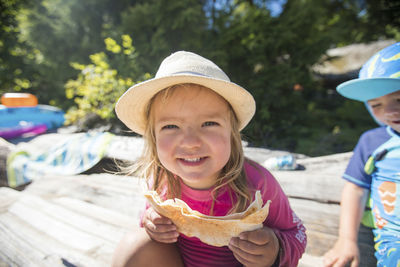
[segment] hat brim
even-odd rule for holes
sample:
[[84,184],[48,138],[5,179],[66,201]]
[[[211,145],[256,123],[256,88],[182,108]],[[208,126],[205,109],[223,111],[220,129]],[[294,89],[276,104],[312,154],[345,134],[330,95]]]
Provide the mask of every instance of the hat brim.
[[255,103],[254,99],[250,93],[240,86],[234,83],[222,80],[211,78],[205,76],[191,75],[173,75],[164,77],[154,78],[132,86],[121,96],[116,105],[115,110],[119,119],[133,131],[139,134],[144,135],[148,120],[146,112],[147,106],[152,97],[160,91],[173,85],[185,83],[192,83],[201,85],[211,89],[226,99],[233,109],[239,121],[239,130],[241,130],[246,126],[253,116],[255,112]]
[[368,78],[364,79],[356,79],[345,82],[341,84],[337,87],[337,91],[342,95],[346,97],[351,99],[360,101],[365,102],[369,100],[383,96],[400,90],[400,79],[394,78]]

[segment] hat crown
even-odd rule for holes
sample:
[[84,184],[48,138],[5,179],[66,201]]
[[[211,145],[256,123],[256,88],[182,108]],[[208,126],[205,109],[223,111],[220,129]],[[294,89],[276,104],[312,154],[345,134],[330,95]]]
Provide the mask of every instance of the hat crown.
[[360,71],[359,76],[360,79],[373,78],[400,78],[400,43],[396,43],[381,50],[371,57],[363,66]]
[[215,64],[211,61],[205,58],[191,52],[180,51],[172,54],[163,60],[155,76],[157,78],[178,75],[189,75],[202,76],[214,79],[224,80],[225,81],[230,82],[230,80],[226,74]]
[[177,84],[184,84],[191,83],[200,85],[210,89],[223,97],[231,106],[238,120],[239,130],[243,129],[254,115],[256,106],[253,96],[242,87],[230,81],[227,75],[215,64],[209,60],[191,52],[180,51],[172,54],[163,60],[154,78],[135,84],[126,91],[119,99],[115,108],[116,113],[119,119],[133,131],[139,134],[143,135],[148,125],[148,105],[153,97],[162,90]]

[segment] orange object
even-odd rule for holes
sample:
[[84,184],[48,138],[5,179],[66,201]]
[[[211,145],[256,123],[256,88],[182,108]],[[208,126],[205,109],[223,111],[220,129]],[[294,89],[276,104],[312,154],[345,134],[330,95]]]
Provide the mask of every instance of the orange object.
[[380,197],[384,208],[385,213],[389,214],[389,215],[394,213],[395,206],[396,200],[396,183],[387,181],[384,181],[378,188]]
[[36,106],[38,103],[37,97],[29,93],[5,93],[1,98],[1,102],[4,106],[11,107],[29,107]]

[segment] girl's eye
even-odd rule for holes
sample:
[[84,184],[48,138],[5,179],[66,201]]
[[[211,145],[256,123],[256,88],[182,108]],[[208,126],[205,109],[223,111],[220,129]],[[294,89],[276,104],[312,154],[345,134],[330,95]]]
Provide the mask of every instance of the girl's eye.
[[175,125],[166,125],[161,128],[163,130],[173,129],[175,129],[179,128]]
[[202,126],[210,126],[219,125],[217,122],[209,121],[205,122],[204,122]]

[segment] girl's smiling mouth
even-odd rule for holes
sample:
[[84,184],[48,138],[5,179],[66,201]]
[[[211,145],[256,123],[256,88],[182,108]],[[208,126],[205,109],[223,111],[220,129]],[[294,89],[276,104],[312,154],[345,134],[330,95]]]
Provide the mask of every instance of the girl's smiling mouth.
[[198,165],[205,161],[205,159],[208,157],[197,157],[195,158],[178,158],[179,162],[180,161],[186,165],[192,165],[190,166]]

